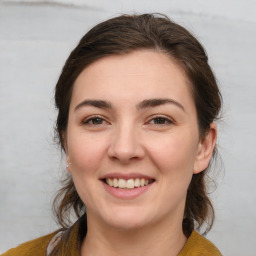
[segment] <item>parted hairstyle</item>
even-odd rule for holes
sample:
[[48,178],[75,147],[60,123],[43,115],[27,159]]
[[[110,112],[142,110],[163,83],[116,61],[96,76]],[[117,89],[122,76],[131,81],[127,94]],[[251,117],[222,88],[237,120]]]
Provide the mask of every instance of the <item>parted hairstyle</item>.
[[[97,25],[84,35],[77,46],[71,53],[64,66],[56,86],[55,95],[55,102],[58,113],[56,124],[56,138],[65,152],[63,135],[67,129],[69,110],[74,82],[83,70],[98,59],[111,55],[123,55],[136,50],[151,49],[165,54],[176,61],[185,72],[190,82],[190,88],[194,101],[196,107],[200,139],[203,140],[209,130],[211,123],[218,118],[221,107],[222,99],[215,77],[208,63],[208,57],[203,47],[194,36],[183,27],[177,24],[164,15],[160,14],[144,14],[140,15],[122,15],[105,21]],[[208,169],[193,175],[187,194],[183,223],[183,232],[188,237],[194,229],[199,230],[203,224],[206,225],[205,233],[211,229],[214,219],[214,210],[208,195],[207,176]],[[77,217],[81,217],[85,212],[85,206],[78,194],[75,187],[71,176],[70,175],[63,181],[63,185],[58,193],[54,201],[53,209],[58,222],[63,228],[67,228],[69,224],[69,220],[72,210],[76,213]],[[212,159],[217,151],[215,147]]]

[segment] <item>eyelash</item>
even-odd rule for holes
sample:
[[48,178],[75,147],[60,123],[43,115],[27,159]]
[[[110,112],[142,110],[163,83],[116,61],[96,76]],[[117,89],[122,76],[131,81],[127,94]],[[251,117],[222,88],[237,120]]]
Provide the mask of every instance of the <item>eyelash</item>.
[[[154,125],[161,126],[171,125],[175,123],[175,122],[168,118],[161,116],[155,116],[146,123]],[[82,121],[82,125],[90,125],[94,126],[103,125],[104,122],[108,123],[107,122],[103,117],[99,116],[92,116]],[[155,123],[157,120],[161,122],[159,123]],[[101,123],[94,123],[95,121]],[[153,121],[154,123],[150,123]]]
[[[170,119],[166,117],[160,116],[156,116],[152,118],[151,118],[148,123],[151,123],[153,121],[157,121],[155,120],[161,121],[160,123],[153,123],[153,125],[162,126],[175,124],[173,123],[175,122]],[[164,122],[165,123],[161,123],[163,120]]]
[[[102,122],[106,122],[107,121],[103,118],[99,116],[93,116],[91,117],[86,119],[82,121],[82,124],[85,125],[93,125],[97,126],[98,125],[102,125]],[[92,123],[97,120],[97,119],[101,121],[101,123],[96,123],[98,124]]]

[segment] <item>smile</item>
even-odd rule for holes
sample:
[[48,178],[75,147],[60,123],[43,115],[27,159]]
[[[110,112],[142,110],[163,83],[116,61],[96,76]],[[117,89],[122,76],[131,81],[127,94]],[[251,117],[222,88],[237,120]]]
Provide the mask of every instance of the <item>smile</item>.
[[122,178],[108,178],[103,181],[111,187],[125,189],[132,189],[140,187],[142,187],[146,186],[150,184],[154,181],[153,179],[137,178],[131,178],[127,180]]

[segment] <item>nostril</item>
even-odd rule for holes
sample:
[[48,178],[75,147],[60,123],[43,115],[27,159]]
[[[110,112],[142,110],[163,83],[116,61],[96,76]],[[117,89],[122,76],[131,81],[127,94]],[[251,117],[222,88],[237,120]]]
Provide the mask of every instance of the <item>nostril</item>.
[[118,131],[117,133],[113,139],[113,140],[109,146],[108,150],[108,154],[111,159],[113,160],[117,160],[124,163],[130,162],[132,160],[138,159],[142,159],[145,154],[144,148],[142,146],[137,137],[138,136],[134,136],[134,132],[126,128],[128,127],[123,127],[118,137]]

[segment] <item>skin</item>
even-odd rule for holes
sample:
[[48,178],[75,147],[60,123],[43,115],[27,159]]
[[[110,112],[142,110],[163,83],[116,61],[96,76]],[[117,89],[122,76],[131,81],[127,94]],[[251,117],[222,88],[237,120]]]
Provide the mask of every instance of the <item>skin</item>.
[[[200,141],[195,105],[190,90],[190,83],[181,67],[175,61],[163,53],[147,50],[141,50],[119,56],[109,56],[101,59],[91,64],[80,74],[75,82],[71,101],[67,131],[64,135],[67,163],[71,163],[67,169],[72,175],[76,188],[87,209],[88,233],[82,244],[81,255],[177,255],[184,245],[187,239],[182,232],[182,223],[187,190],[193,174],[203,171],[209,164],[216,141],[216,125],[212,123],[206,137]],[[102,182],[102,177],[112,173],[118,175],[137,174],[150,176],[155,180],[147,191],[131,199],[116,198],[107,191]],[[156,106],[141,103],[150,99],[167,99],[171,101],[162,103]],[[109,103],[112,107],[92,106],[87,100],[100,100]]]

